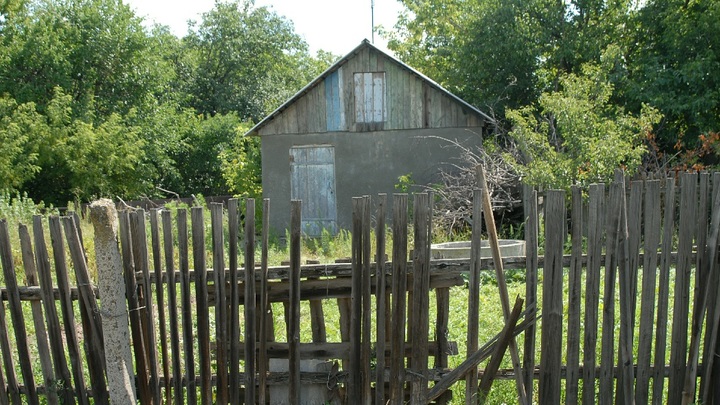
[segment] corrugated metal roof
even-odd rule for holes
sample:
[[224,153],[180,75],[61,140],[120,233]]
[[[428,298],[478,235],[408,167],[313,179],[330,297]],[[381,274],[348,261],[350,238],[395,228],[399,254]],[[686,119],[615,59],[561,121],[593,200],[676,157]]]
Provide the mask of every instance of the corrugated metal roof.
[[444,88],[433,80],[389,54],[376,47],[365,38],[360,44],[345,56],[341,58],[275,110],[259,122],[244,135],[256,135],[259,130],[273,119],[283,112],[290,105],[303,96],[311,89],[326,78],[330,74],[335,71],[347,61],[353,57],[363,49],[367,47],[372,49],[382,54],[389,59],[406,69],[449,97],[482,117],[486,122],[490,123],[494,122],[494,119]]

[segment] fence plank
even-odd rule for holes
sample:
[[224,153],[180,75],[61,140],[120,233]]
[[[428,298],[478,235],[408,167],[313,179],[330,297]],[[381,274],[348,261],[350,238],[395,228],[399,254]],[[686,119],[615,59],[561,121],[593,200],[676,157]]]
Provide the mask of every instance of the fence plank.
[[191,207],[191,221],[193,248],[193,260],[195,271],[195,282],[197,315],[197,337],[198,341],[200,366],[199,370],[200,378],[200,388],[201,404],[206,405],[211,404],[213,400],[212,395],[211,377],[210,338],[209,313],[208,301],[205,241],[204,211],[202,207]]
[[187,387],[186,393],[186,397],[189,404],[193,405],[197,403],[197,395],[195,361],[193,343],[195,336],[193,332],[193,316],[192,311],[189,266],[189,253],[188,232],[187,213],[186,209],[177,209],[178,246],[179,264],[180,275],[183,345],[185,364],[186,383]]
[[254,258],[255,250],[255,199],[246,199],[245,212],[245,298],[244,303],[245,317],[244,321],[245,329],[245,404],[254,404],[256,400],[256,393],[255,388],[256,384],[255,375],[256,361],[255,357],[256,353],[256,322],[257,318],[256,309],[256,305],[255,262]]
[[613,403],[613,370],[615,355],[614,333],[615,329],[615,291],[617,280],[618,254],[618,242],[619,226],[622,214],[621,207],[624,188],[617,182],[613,182],[610,187],[606,227],[606,246],[604,291],[603,296],[601,357],[599,383],[600,388],[599,395],[599,404],[604,405]]
[[66,258],[61,226],[59,217],[52,215],[49,219],[49,227],[55,265],[56,274],[56,278],[60,295],[60,303],[63,316],[63,322],[70,360],[73,374],[76,393],[80,403],[84,405],[89,403],[87,392],[85,386],[82,361],[75,326],[75,320],[66,265]]
[[157,350],[156,347],[156,338],[154,322],[155,318],[153,304],[150,277],[150,269],[146,230],[145,211],[140,209],[130,214],[132,239],[135,265],[135,271],[142,273],[143,282],[138,292],[140,317],[145,345],[145,351],[147,358],[147,364],[150,375],[149,386],[153,396],[154,403],[161,404],[161,393],[159,379]]
[[362,222],[363,218],[362,205],[362,197],[353,197],[352,202],[352,263],[351,294],[350,335],[350,352],[348,385],[347,389],[348,395],[348,399],[362,403],[363,399],[362,381],[363,381],[361,362],[362,358],[362,263],[363,254],[362,247],[363,243]]
[[518,295],[516,302],[495,346],[491,359],[485,369],[479,388],[479,403],[484,404],[492,386],[495,375],[499,367],[505,352],[510,342],[514,338],[513,333],[522,311],[523,301]]
[[261,272],[259,306],[260,317],[259,326],[259,341],[257,365],[259,377],[258,380],[258,403],[263,404],[267,403],[266,394],[268,363],[267,351],[268,333],[268,324],[272,328],[272,313],[270,313],[270,307],[267,293],[268,275],[268,252],[270,207],[270,199],[263,199],[262,223]]
[[429,276],[431,220],[432,214],[431,197],[428,193],[414,194],[414,246],[413,269],[413,302],[411,330],[413,349],[411,367],[413,371],[411,402],[418,403],[427,403],[428,383],[425,373],[428,367],[429,297]]
[[[699,201],[697,217],[697,224],[696,233],[697,237],[696,262],[693,314],[691,326],[691,337],[686,371],[684,380],[682,398],[683,404],[690,404],[694,402],[696,391],[700,342],[702,330],[702,324],[708,299],[707,295],[710,289],[710,273],[712,264],[708,263],[707,259],[712,262],[716,252],[717,244],[717,237],[712,237],[712,244],[706,245],[708,241],[708,221],[709,174],[703,171],[700,175]],[[710,256],[705,256],[710,250],[714,254]]]
[[[56,390],[49,388],[53,382],[53,368],[46,329],[43,317],[42,304],[39,300],[30,302],[33,320],[34,332],[37,342],[38,356],[44,381],[45,391],[45,397],[49,404],[59,404],[59,399]],[[25,282],[27,286],[36,286],[38,285],[35,259],[30,234],[26,225],[20,224],[18,229],[21,246],[21,251],[25,273]],[[4,386],[4,381],[0,381],[3,388]]]
[[540,369],[539,402],[545,404],[560,404],[560,374],[562,350],[562,324],[563,310],[562,306],[563,276],[562,256],[566,232],[566,223],[565,192],[557,190],[551,190],[546,193],[545,210],[546,225],[545,230],[545,266],[543,272],[543,321],[541,336],[541,358]]
[[138,391],[138,398],[142,404],[146,403],[151,404],[153,400],[152,392],[150,388],[148,371],[147,358],[145,347],[146,343],[142,332],[139,307],[138,286],[136,282],[135,263],[132,245],[132,239],[129,213],[122,211],[119,215],[120,234],[123,260],[123,269],[128,306],[132,339],[136,368]]
[[84,335],[84,343],[92,390],[94,399],[100,403],[109,402],[105,372],[107,368],[105,357],[104,340],[100,313],[97,303],[97,298],[90,280],[85,255],[73,217],[63,217],[62,222],[75,271],[75,275],[79,296]]
[[372,319],[371,302],[371,242],[370,238],[371,230],[371,213],[370,206],[371,200],[369,195],[362,198],[362,206],[361,211],[362,217],[361,221],[362,237],[362,336],[361,353],[362,361],[361,365],[362,385],[362,395],[363,403],[372,404],[371,377],[370,364],[372,360],[371,343],[371,323]]
[[631,245],[636,248],[639,240],[633,241],[628,231],[629,214],[633,216],[633,224],[639,228],[641,195],[641,186],[636,186],[631,189],[631,211],[628,211],[628,205],[626,201],[625,185],[623,176],[617,176],[621,179],[618,182],[622,188],[619,201],[620,219],[618,230],[618,266],[620,313],[620,334],[618,356],[618,369],[616,397],[616,404],[630,404],[634,399],[633,337],[636,287],[637,278],[636,273],[637,268],[633,269],[633,265],[637,266],[637,260],[631,251]]
[[240,354],[240,348],[238,343],[240,342],[240,317],[239,308],[240,302],[239,293],[238,244],[240,229],[240,225],[239,202],[237,198],[228,199],[228,232],[229,274],[229,374],[229,391],[230,403],[235,404],[240,403],[241,396],[240,385],[240,372],[239,368]]
[[301,403],[300,380],[300,288],[301,238],[302,200],[291,200],[291,230],[290,253],[290,272],[289,276],[290,286],[289,306],[288,339],[290,352],[289,357],[289,370],[290,374],[289,391],[289,402],[298,404]]
[[715,384],[713,378],[720,363],[715,361],[717,351],[718,331],[720,324],[720,300],[717,296],[718,284],[720,277],[715,259],[717,254],[720,223],[720,172],[715,172],[713,176],[713,201],[711,233],[708,239],[707,260],[706,262],[709,266],[709,283],[707,293],[708,298],[705,337],[703,349],[703,372],[700,386],[701,394],[701,403],[707,404],[712,403],[712,391]]
[[[495,224],[489,190],[486,183],[483,167],[479,164],[476,168],[476,177],[482,191],[483,210],[486,214],[484,218],[489,237],[490,247],[494,264],[495,271],[503,312],[504,320],[508,321],[511,311],[508,292],[503,267],[502,258],[500,252],[497,231]],[[509,347],[512,363],[516,379],[516,384],[519,402],[521,404],[528,404],[528,400],[525,389],[521,373],[521,365],[516,341],[513,336],[510,342]],[[560,261],[562,261],[562,255],[560,255]]]
[[576,185],[571,190],[572,200],[571,223],[572,229],[571,234],[572,248],[570,269],[569,273],[568,304],[567,355],[566,394],[566,404],[578,404],[579,363],[580,329],[581,289],[582,265],[582,246],[583,240],[582,227],[584,210],[582,196],[582,190]]
[[227,361],[228,351],[227,307],[225,273],[224,246],[223,223],[223,204],[219,203],[211,203],[209,207],[211,215],[211,225],[213,253],[213,270],[215,294],[215,331],[216,347],[215,351],[217,383],[216,402],[220,404],[228,404],[228,365]]
[[[694,229],[697,224],[696,220],[697,206],[697,174],[691,173],[682,173],[680,179],[681,188],[678,243],[678,262],[676,268],[673,314],[689,314],[689,291],[692,266],[691,262],[694,237]],[[672,326],[670,361],[670,372],[668,384],[668,403],[679,404],[681,402],[685,371],[688,341],[688,316],[674,316]]]
[[661,205],[660,182],[655,180],[645,182],[644,223],[644,247],[639,334],[638,355],[635,395],[635,403],[640,404],[648,403],[649,385],[652,345],[654,313],[655,307],[655,292],[657,281],[658,253],[661,231]]
[[385,262],[385,212],[387,204],[387,194],[379,194],[376,213],[376,226],[375,230],[376,242],[375,270],[376,290],[376,354],[377,352],[376,365],[375,398],[374,404],[385,404],[385,382],[386,360],[385,352],[388,328],[386,328],[387,314],[387,296]]
[[155,277],[155,296],[157,305],[159,329],[159,337],[161,348],[161,358],[163,374],[165,395],[165,403],[170,403],[172,398],[171,386],[172,380],[170,377],[170,360],[169,360],[167,331],[166,310],[164,294],[163,272],[159,223],[159,209],[151,209],[149,213],[151,233],[151,242],[153,262],[153,266]]
[[10,236],[7,221],[3,218],[0,222],[0,254],[8,296],[8,305],[15,334],[16,340],[16,347],[18,354],[22,377],[26,388],[26,399],[31,404],[38,404],[39,400],[37,395],[28,345],[24,316],[19,294],[15,268],[10,240]]
[[[676,186],[675,178],[668,178],[665,182],[665,195],[663,229],[663,236],[661,252],[661,259],[659,277],[655,347],[654,365],[665,365],[665,357],[667,337],[668,300],[669,296],[669,275],[671,264],[671,257],[675,224]],[[663,370],[659,367],[655,367],[652,374],[653,380],[653,389],[652,404],[657,405],[665,403],[663,397],[664,379]]]
[[[62,399],[63,403],[71,404],[76,402],[72,390],[71,377],[66,358],[60,324],[54,297],[51,269],[47,247],[44,235],[43,220],[42,216],[36,215],[33,219],[33,231],[36,256],[36,264],[39,277],[43,308],[45,312],[45,317],[48,328],[48,334],[53,365],[56,379],[61,388],[59,394]],[[7,382],[10,383],[10,375]]]
[[[482,196],[480,188],[473,190],[473,197],[472,216],[473,220],[471,237],[470,274],[469,272],[468,290],[467,347],[467,356],[469,357],[478,350],[479,317],[480,277],[482,221]],[[466,405],[473,405],[477,403],[478,371],[476,366],[465,376],[466,384],[465,395]]]
[[175,271],[175,259],[173,239],[173,229],[171,212],[164,209],[161,213],[161,219],[163,231],[163,241],[165,264],[165,270],[167,275],[168,295],[168,301],[167,306],[169,322],[170,346],[172,369],[172,402],[167,402],[179,405],[183,404],[182,378],[180,343],[180,338],[177,307],[178,303],[177,296],[177,290],[178,286]]
[[[523,185],[523,193],[525,226],[526,256],[525,260],[526,272],[526,308],[533,308],[537,306],[538,272],[538,214],[537,191],[527,185]],[[536,342],[536,328],[534,324],[528,327],[524,334],[523,369],[524,376],[523,377],[527,398],[531,400],[533,398]]]
[[390,400],[391,404],[402,404],[404,400],[405,360],[406,297],[407,285],[407,232],[408,194],[393,194],[393,221],[392,226],[393,232],[392,267],[392,318],[393,328],[391,332]]
[[589,189],[588,230],[588,246],[585,297],[584,337],[583,380],[583,405],[591,405],[595,403],[596,391],[596,360],[598,331],[601,260],[602,260],[602,247],[604,243],[605,205],[605,184],[592,184]]
[[[9,397],[13,404],[21,404],[22,402],[14,364],[12,356],[12,350],[9,341],[9,333],[0,334],[0,348],[2,352],[3,360],[3,364],[5,368],[5,372],[7,377],[7,390],[9,394]],[[0,327],[4,331],[8,331],[6,316],[6,312],[4,300],[0,299]]]
[[[444,393],[451,385],[468,373],[470,369],[478,367],[478,364],[491,355],[496,345],[501,338],[503,333],[501,332],[488,341],[477,351],[469,356],[455,368],[443,376],[433,387],[428,394],[428,400],[434,400]],[[513,329],[513,336],[525,331],[528,327],[536,322],[536,307],[526,307],[526,310],[519,316],[525,317],[524,321]]]

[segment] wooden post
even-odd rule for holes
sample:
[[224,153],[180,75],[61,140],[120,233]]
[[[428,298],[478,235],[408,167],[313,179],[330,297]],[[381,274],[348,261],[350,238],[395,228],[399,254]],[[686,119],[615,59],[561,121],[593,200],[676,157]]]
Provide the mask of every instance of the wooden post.
[[60,295],[60,302],[62,311],[65,334],[68,346],[68,352],[71,363],[76,394],[81,404],[84,405],[89,404],[88,394],[85,388],[85,382],[83,372],[83,364],[75,326],[75,318],[66,264],[65,247],[60,220],[56,215],[49,218],[49,224],[56,274],[56,278]]
[[[672,251],[675,223],[676,187],[676,182],[674,178],[667,178],[665,184],[665,196],[662,246],[661,251],[661,260],[658,287],[658,296],[655,347],[654,365],[665,365],[666,355],[669,287],[669,278],[672,256]],[[655,367],[652,374],[653,380],[653,405],[659,405],[664,403],[663,395],[665,378],[663,367]]]
[[254,404],[256,400],[256,381],[255,377],[256,359],[256,346],[257,334],[256,322],[257,318],[256,313],[255,262],[254,258],[255,250],[255,199],[246,199],[245,222],[245,285],[244,309],[245,341],[245,404]]
[[428,356],[429,348],[428,344],[429,322],[429,283],[430,241],[432,210],[430,194],[425,193],[414,195],[414,237],[413,274],[413,295],[412,304],[413,322],[411,323],[412,347],[411,367],[413,371],[411,403],[423,404],[427,402],[428,386],[428,381],[426,373],[428,366]]
[[105,373],[106,368],[101,317],[97,304],[97,298],[91,284],[83,247],[73,218],[66,216],[62,220],[74,269],[79,299],[79,303],[82,320],[85,350],[93,396],[100,403],[108,401],[108,397]]
[[545,233],[545,261],[543,273],[543,302],[542,306],[543,316],[541,338],[541,352],[539,398],[539,403],[546,404],[559,404],[561,396],[561,381],[560,377],[562,354],[563,282],[563,250],[566,232],[566,222],[565,193],[559,190],[551,190],[546,192],[545,201],[545,216],[546,220]]
[[[469,278],[467,336],[467,355],[468,357],[477,351],[478,347],[479,319],[479,312],[481,257],[482,207],[482,192],[479,188],[473,191],[473,205],[472,214],[473,222],[471,240],[471,258]],[[472,405],[477,403],[478,371],[476,366],[465,377],[466,381],[465,400],[466,405]]]
[[139,310],[138,287],[136,281],[132,244],[132,238],[130,230],[130,221],[128,212],[123,212],[119,214],[120,236],[123,260],[123,276],[126,289],[126,297],[128,304],[129,318],[131,331],[134,356],[136,367],[136,380],[138,398],[140,403],[152,403],[152,394],[149,387],[149,380],[145,344],[141,330]]
[[105,352],[109,393],[109,398],[112,404],[133,404],[137,402],[135,394],[135,386],[129,330],[128,312],[121,254],[118,245],[118,236],[117,213],[113,202],[108,199],[93,201],[90,206],[90,218],[93,225],[95,254],[98,276],[98,283],[99,293],[102,298],[100,315],[101,315]]
[[385,262],[385,210],[387,203],[387,194],[380,194],[378,199],[376,221],[376,256],[375,260],[376,264],[375,276],[376,282],[376,311],[377,315],[376,328],[376,351],[377,355],[376,364],[375,399],[376,404],[385,404],[385,378],[386,358],[385,354],[387,330],[385,326],[386,324],[386,285]]
[[720,226],[720,201],[715,200],[713,204],[712,217],[709,236],[708,233],[708,201],[709,177],[708,173],[702,173],[700,179],[700,206],[698,214],[697,256],[695,294],[688,361],[684,384],[682,400],[684,404],[691,404],[695,399],[701,334],[702,330],[702,323],[712,287],[711,276],[716,270],[716,258],[718,243],[718,234]]
[[712,403],[712,390],[715,385],[713,378],[712,380],[714,369],[717,365],[715,358],[717,352],[716,348],[718,337],[718,330],[720,327],[720,299],[716,296],[718,287],[717,262],[711,258],[716,258],[720,227],[720,173],[715,173],[713,177],[713,203],[711,229],[711,233],[708,239],[707,263],[710,267],[709,272],[712,277],[707,289],[708,301],[708,312],[706,326],[706,332],[704,348],[703,375],[701,382],[701,403],[707,404]]
[[392,315],[393,328],[391,334],[390,402],[394,405],[404,403],[405,355],[405,326],[407,279],[407,222],[408,200],[407,194],[394,194],[393,199],[393,226],[392,277],[392,304],[393,308]]
[[571,235],[572,247],[569,277],[567,350],[566,405],[577,405],[578,397],[579,365],[580,329],[581,289],[582,263],[582,248],[583,236],[582,232],[583,216],[583,204],[580,186],[572,186],[572,202],[571,221],[572,231]]
[[[618,356],[617,398],[616,403],[620,405],[630,405],[634,399],[634,373],[633,342],[635,303],[637,276],[637,268],[633,269],[632,265],[637,265],[637,259],[633,257],[630,246],[636,243],[631,240],[628,226],[629,222],[624,180],[622,176],[618,176],[618,183],[622,190],[619,200],[620,219],[618,229],[618,264],[620,311],[620,334]],[[631,211],[633,224],[638,224],[641,216],[640,207],[641,198],[640,197],[641,185],[635,184],[632,194],[631,202],[635,210]]]
[[[537,307],[538,274],[538,227],[538,204],[537,191],[527,185],[523,185],[524,203],[525,229],[526,253],[526,308]],[[523,370],[523,379],[527,398],[532,399],[533,397],[536,341],[536,328],[534,324],[529,326],[524,335]]]
[[657,281],[658,253],[661,231],[661,204],[657,203],[661,200],[659,180],[646,181],[644,217],[645,240],[644,245],[640,318],[637,375],[636,379],[635,404],[644,404],[648,403],[649,384],[651,359],[652,338],[655,304],[655,292]]
[[[476,168],[476,173],[479,185],[482,191],[483,196],[482,200],[483,204],[484,217],[489,238],[493,260],[500,296],[505,321],[507,321],[511,313],[509,298],[498,241],[497,230],[495,224],[490,196],[482,166],[478,165]],[[528,403],[528,400],[522,374],[519,355],[516,340],[513,338],[510,343],[510,352],[515,375],[519,401],[523,405]]]
[[151,288],[149,266],[149,256],[147,246],[147,240],[145,216],[145,211],[140,209],[130,214],[131,222],[131,228],[135,265],[135,270],[142,273],[142,279],[144,280],[140,286],[139,295],[139,310],[141,318],[142,330],[146,344],[145,348],[147,355],[147,364],[150,371],[150,388],[153,394],[155,404],[160,404],[161,400],[158,367],[154,321],[155,320]]
[[193,316],[191,302],[191,294],[189,268],[189,254],[187,209],[178,209],[177,214],[178,246],[181,294],[182,325],[183,333],[183,348],[185,360],[185,370],[187,381],[187,396],[188,404],[193,405],[197,403],[197,391],[195,362],[193,346]]
[[348,382],[348,400],[361,403],[363,399],[362,380],[362,295],[362,260],[363,256],[362,243],[363,236],[362,231],[362,222],[363,218],[362,207],[362,197],[355,197],[352,201],[352,254],[351,311],[350,334],[350,366]]
[[372,404],[371,377],[370,364],[372,359],[371,346],[371,323],[372,319],[371,302],[371,244],[370,237],[371,223],[370,196],[363,196],[361,205],[362,253],[362,310],[361,357],[362,393],[363,403]]
[[168,306],[167,306],[170,330],[170,338],[172,365],[172,375],[173,399],[172,403],[179,405],[183,404],[182,377],[180,343],[180,337],[178,317],[177,280],[175,272],[175,261],[171,212],[167,210],[163,210],[161,214],[162,219],[163,237],[163,244],[165,255],[165,266],[167,274],[168,296]]
[[268,252],[269,230],[269,222],[270,200],[266,198],[263,201],[262,224],[262,241],[261,264],[261,272],[259,305],[258,309],[261,315],[259,323],[259,338],[257,366],[258,370],[258,401],[261,405],[266,403],[267,372],[269,367],[267,355],[268,329],[268,324],[272,325],[272,321],[269,302],[267,294],[268,270]]
[[212,403],[212,393],[211,378],[212,374],[210,352],[210,335],[207,278],[205,243],[205,232],[203,207],[192,207],[191,212],[193,254],[195,273],[195,282],[197,309],[197,338],[199,343],[200,379],[201,404],[208,405]]
[[[43,318],[42,305],[41,301],[31,301],[31,307],[40,363],[45,385],[49,386],[54,378],[53,373],[52,359],[50,353],[46,328]],[[20,223],[19,230],[24,270],[25,270],[26,285],[31,286],[38,286],[37,273],[30,235],[26,225]],[[60,403],[56,390],[46,390],[46,397],[49,404],[53,405]],[[0,387],[4,387],[4,381],[0,380]]]
[[223,205],[220,203],[210,203],[212,240],[213,250],[213,267],[215,298],[215,316],[216,362],[216,403],[224,405],[228,403],[228,367],[227,360],[229,349],[228,343],[227,314],[227,307],[225,273],[224,246],[223,223]]
[[27,399],[30,404],[38,404],[39,400],[35,386],[34,379],[28,346],[24,317],[21,304],[11,247],[8,225],[6,219],[0,220],[0,254],[8,296],[8,304],[12,322],[15,332],[17,349],[18,353],[22,376],[27,390]]
[[[53,294],[53,290],[51,268],[44,232],[43,223],[43,217],[36,214],[33,218],[33,235],[36,253],[36,261],[39,278],[43,307],[45,311],[45,316],[48,327],[48,334],[51,352],[55,373],[55,377],[62,386],[60,394],[63,403],[73,403],[74,399],[72,390],[71,377],[64,351],[63,338],[61,334],[61,328]],[[14,370],[13,374],[7,376],[8,384],[14,379]]]
[[239,307],[240,303],[239,292],[238,245],[240,221],[238,208],[239,204],[237,199],[233,198],[228,200],[229,276],[229,318],[230,322],[229,329],[229,395],[231,403],[240,403],[241,398],[240,387],[240,372],[239,368],[240,354],[240,329],[239,325],[240,321]]
[[688,341],[687,337],[688,332],[689,297],[690,277],[691,277],[693,248],[695,236],[697,205],[697,174],[682,173],[680,178],[681,184],[681,191],[678,242],[678,255],[674,291],[674,314],[683,315],[673,317],[671,338],[670,371],[668,389],[668,403],[676,404],[681,403],[687,357]]
[[289,370],[290,374],[289,395],[289,401],[293,404],[301,404],[300,376],[300,283],[301,245],[301,236],[302,200],[291,200],[291,230],[290,253],[290,270],[289,279],[290,283],[288,337],[289,349]]
[[163,387],[165,391],[165,403],[170,403],[172,398],[172,380],[170,374],[170,363],[168,350],[168,345],[166,311],[163,276],[163,269],[161,251],[160,229],[159,222],[159,209],[154,208],[150,210],[151,237],[153,264],[155,279],[155,290],[159,329],[159,334],[158,338],[160,341],[162,366],[164,381]]
[[598,332],[600,285],[600,278],[605,216],[605,184],[590,184],[589,194],[588,225],[588,261],[586,273],[585,296],[585,312],[583,385],[583,405],[590,405],[595,403],[596,391],[596,361]]
[[492,386],[495,375],[500,365],[505,352],[512,338],[515,327],[522,311],[523,300],[517,297],[516,302],[510,315],[501,333],[494,350],[490,361],[485,369],[478,391],[478,395],[479,403],[484,404]]

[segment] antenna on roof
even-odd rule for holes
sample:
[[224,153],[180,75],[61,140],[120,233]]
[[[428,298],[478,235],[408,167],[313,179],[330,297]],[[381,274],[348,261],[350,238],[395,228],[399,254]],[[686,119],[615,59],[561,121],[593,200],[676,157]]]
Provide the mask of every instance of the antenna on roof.
[[374,35],[375,31],[374,18],[374,0],[371,0],[371,32],[372,32],[371,37],[371,41],[374,45]]

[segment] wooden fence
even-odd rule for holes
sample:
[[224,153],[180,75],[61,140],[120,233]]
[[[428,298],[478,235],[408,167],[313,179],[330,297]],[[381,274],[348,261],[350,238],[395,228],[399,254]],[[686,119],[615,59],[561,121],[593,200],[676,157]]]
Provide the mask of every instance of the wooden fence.
[[[210,204],[210,223],[199,206],[188,211],[138,210],[119,213],[119,238],[127,300],[123,313],[132,347],[134,388],[140,403],[267,403],[279,394],[292,404],[307,400],[308,387],[324,387],[321,400],[336,403],[448,403],[456,380],[466,380],[465,403],[481,402],[495,377],[515,379],[519,401],[574,404],[720,402],[717,361],[719,314],[717,252],[720,224],[720,174],[701,173],[660,180],[634,181],[627,185],[621,177],[609,187],[598,183],[586,190],[548,191],[541,196],[543,212],[538,216],[538,193],[525,191],[527,256],[502,259],[504,269],[526,269],[526,298],[511,309],[502,277],[497,280],[506,323],[491,342],[478,342],[480,271],[503,268],[479,257],[480,221],[475,221],[472,259],[430,260],[432,196],[417,193],[412,200],[412,227],[408,223],[408,195],[383,196],[353,198],[352,257],[349,263],[301,265],[300,201],[292,202],[288,266],[268,267],[269,201],[263,201],[260,240],[256,240],[255,201],[245,200],[245,224],[241,229],[239,200]],[[0,220],[0,249],[5,283],[0,304],[0,352],[2,356],[0,403],[109,403],[105,325],[114,309],[103,307],[102,292],[93,287],[77,215],[64,217],[34,217],[32,232],[22,224],[18,230],[20,249],[13,250],[7,222]],[[455,342],[447,341],[450,312],[467,314],[467,353],[458,354]],[[454,288],[469,288],[467,308],[450,308],[450,295]],[[328,325],[325,316],[330,305],[337,306],[339,325]],[[391,215],[392,252],[385,253],[386,219]],[[506,348],[510,350],[512,369],[497,370]],[[477,191],[473,216],[480,219],[483,193]],[[341,341],[328,341],[328,326],[340,328]],[[448,369],[448,356],[463,356],[459,366]],[[324,368],[304,369],[311,359],[325,361]],[[312,338],[301,340],[301,327],[309,322]],[[270,369],[271,359],[280,359],[283,370]],[[281,302],[284,314],[271,310]],[[284,334],[274,326],[284,324]]]

